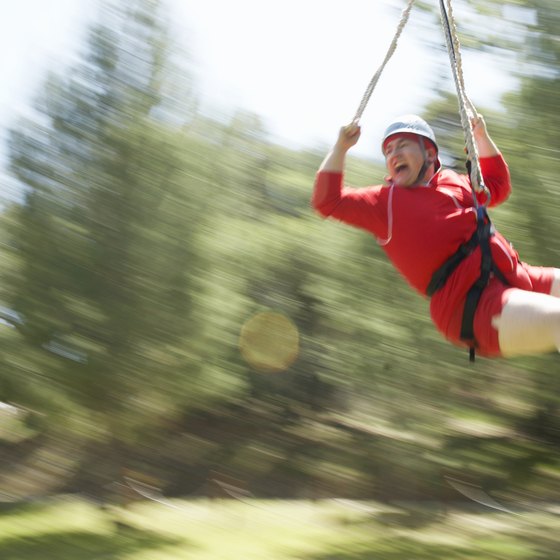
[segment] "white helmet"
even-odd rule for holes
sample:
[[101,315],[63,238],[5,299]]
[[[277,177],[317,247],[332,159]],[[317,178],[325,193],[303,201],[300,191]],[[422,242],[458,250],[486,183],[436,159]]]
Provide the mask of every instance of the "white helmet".
[[436,157],[434,162],[427,161],[424,143],[420,141],[420,145],[424,158],[424,166],[420,169],[419,177],[423,174],[430,164],[433,163],[437,172],[441,167],[441,162],[438,156],[439,149],[434,132],[430,126],[419,116],[411,114],[407,114],[401,116],[396,119],[386,128],[382,142],[382,152],[384,153],[384,146],[388,138],[396,134],[403,133],[410,133],[427,139],[432,143],[436,150]]
[[399,117],[392,122],[385,131],[382,142],[382,147],[389,137],[399,133],[412,133],[427,138],[433,143],[434,147],[438,150],[438,147],[434,132],[430,126],[423,119],[416,115],[408,114]]

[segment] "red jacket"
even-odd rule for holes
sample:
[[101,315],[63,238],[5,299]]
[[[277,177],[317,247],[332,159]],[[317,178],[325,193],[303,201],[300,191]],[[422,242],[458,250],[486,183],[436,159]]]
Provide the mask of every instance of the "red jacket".
[[[330,216],[343,222],[363,229],[373,234],[396,268],[417,291],[424,295],[433,273],[465,242],[470,239],[476,228],[476,212],[473,206],[473,196],[468,176],[444,169],[435,174],[427,186],[401,187],[394,185],[376,186],[358,189],[343,187],[343,173],[320,171],[317,175],[312,200],[313,207],[325,217]],[[431,302],[431,317],[442,332],[455,338],[457,333],[448,333],[450,320],[458,305],[462,305],[466,294],[480,274],[480,249],[477,249],[459,265],[446,282],[445,286],[434,295]],[[491,247],[494,260],[510,285],[531,290],[531,280],[519,262],[518,254],[504,237],[497,232],[491,239]],[[490,158],[479,158],[484,182],[491,194],[491,206],[495,206],[506,200],[511,190],[509,170],[502,156],[498,155]]]

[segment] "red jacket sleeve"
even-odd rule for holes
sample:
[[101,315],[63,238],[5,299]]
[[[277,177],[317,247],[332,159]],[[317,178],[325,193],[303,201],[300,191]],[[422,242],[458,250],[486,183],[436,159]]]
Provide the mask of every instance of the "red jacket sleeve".
[[341,200],[343,185],[343,174],[336,172],[325,172],[319,171],[316,175],[312,197],[312,207],[319,213],[325,217],[330,216]]
[[[509,196],[511,192],[511,182],[509,169],[502,155],[500,154],[492,157],[479,158],[482,175],[484,179],[484,183],[491,193],[491,198],[489,206],[496,206],[504,202]],[[477,196],[480,203],[485,203],[485,195],[482,193]]]
[[386,234],[387,224],[386,213],[386,206],[383,194],[384,188],[380,186],[360,188],[344,187],[343,182],[343,174],[339,172],[325,171],[319,171],[316,176],[312,198],[312,207],[324,217],[331,217],[350,225],[364,229],[377,236]]

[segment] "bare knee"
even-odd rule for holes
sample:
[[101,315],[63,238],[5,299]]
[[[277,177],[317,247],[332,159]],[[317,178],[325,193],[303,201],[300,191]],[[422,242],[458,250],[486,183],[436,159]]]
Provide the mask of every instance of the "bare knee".
[[560,350],[560,299],[543,294],[513,290],[509,296],[500,316],[492,317],[492,325],[498,332],[500,350],[504,356],[529,355],[551,352],[555,350]]

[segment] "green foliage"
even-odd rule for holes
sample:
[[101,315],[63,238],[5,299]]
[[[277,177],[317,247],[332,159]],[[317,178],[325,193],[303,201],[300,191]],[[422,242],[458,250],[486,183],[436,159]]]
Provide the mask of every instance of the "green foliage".
[[[133,13],[109,13],[106,25],[92,30],[87,57],[67,79],[52,76],[36,105],[37,117],[22,123],[10,136],[11,169],[26,189],[24,203],[10,213],[6,229],[8,262],[14,263],[4,274],[6,305],[22,319],[12,323],[22,337],[5,357],[7,373],[2,398],[23,407],[33,401],[33,392],[43,397],[35,412],[49,416],[51,430],[72,432],[72,423],[60,415],[65,399],[89,411],[91,423],[97,424],[96,436],[124,445],[144,430],[147,424],[204,393],[196,390],[201,358],[195,341],[200,327],[194,297],[199,288],[196,272],[201,260],[193,248],[202,223],[203,200],[198,191],[199,163],[185,158],[182,150],[190,148],[180,131],[153,116],[166,103],[160,86],[164,72],[172,72],[162,64],[166,39],[153,2],[138,2]],[[25,348],[26,363],[17,362],[12,349]],[[24,390],[35,375],[46,379],[31,391]],[[55,383],[55,391],[44,386]]]

